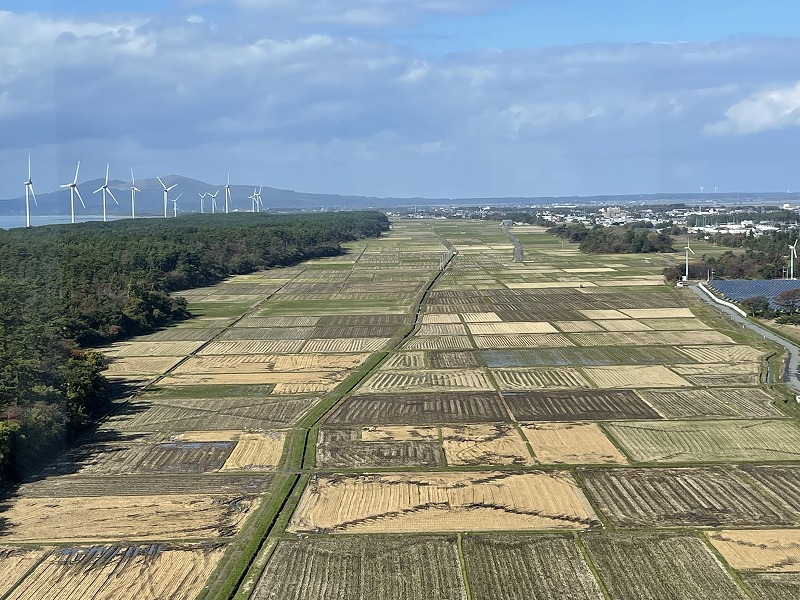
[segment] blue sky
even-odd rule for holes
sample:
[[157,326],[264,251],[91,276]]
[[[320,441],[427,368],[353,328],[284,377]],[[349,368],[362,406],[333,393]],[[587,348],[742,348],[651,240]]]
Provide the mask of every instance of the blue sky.
[[5,0],[0,15],[0,197],[17,197],[30,151],[38,188],[46,191],[69,179],[79,158],[87,179],[95,178],[110,160],[113,176],[123,179],[131,166],[144,177],[175,172],[218,184],[229,170],[237,182],[317,192],[394,196],[518,196],[694,191],[700,188],[743,191],[800,189],[797,137],[800,120],[800,3],[781,0],[764,3],[735,1],[491,0],[278,0],[74,1]]

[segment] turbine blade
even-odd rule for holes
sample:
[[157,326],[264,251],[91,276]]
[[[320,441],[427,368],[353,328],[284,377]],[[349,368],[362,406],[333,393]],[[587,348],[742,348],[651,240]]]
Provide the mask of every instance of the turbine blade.
[[113,194],[113,193],[109,188],[108,191],[109,194],[117,205],[119,205],[119,203]]
[[165,190],[167,189],[165,185],[158,175],[157,178],[160,183],[164,189]]
[[78,175],[80,166],[80,159],[77,164],[74,180],[73,179],[73,184],[77,184]]
[[131,167],[130,173],[131,171],[132,182],[132,186],[135,186],[135,179],[133,170]]
[[31,157],[29,153],[28,158],[28,181],[32,180],[31,179]]
[[97,193],[104,189],[105,188],[101,187],[91,193]]
[[86,208],[86,206],[83,200],[79,190],[77,186],[74,186],[75,192],[76,192],[83,207]]
[[138,192],[142,191],[137,188],[138,187],[133,186],[132,189],[133,190],[137,192]]
[[28,186],[30,187],[30,191],[32,195],[35,204],[38,208],[38,202],[37,202],[34,190],[32,183]]
[[106,186],[108,185],[109,169],[109,163],[107,163],[107,167],[105,180],[105,184]]

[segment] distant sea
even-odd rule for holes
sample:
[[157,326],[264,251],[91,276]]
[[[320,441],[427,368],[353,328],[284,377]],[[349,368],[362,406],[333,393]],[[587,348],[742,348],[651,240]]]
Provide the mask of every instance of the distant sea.
[[[66,224],[71,223],[71,215],[31,215],[31,226],[47,225],[52,224]],[[6,215],[0,214],[0,229],[8,229],[26,226],[26,219],[25,215]],[[76,222],[98,221],[102,221],[102,215],[76,215]],[[129,217],[119,216],[109,216],[108,220],[116,220]]]

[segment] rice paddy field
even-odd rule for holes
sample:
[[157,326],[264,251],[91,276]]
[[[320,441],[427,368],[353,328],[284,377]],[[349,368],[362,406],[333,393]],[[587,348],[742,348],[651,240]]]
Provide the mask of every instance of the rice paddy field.
[[660,272],[683,255],[585,255],[535,226],[511,228],[524,247],[524,262],[514,263],[512,242],[494,221],[397,221],[382,238],[352,242],[343,255],[230,279],[215,286],[184,292],[196,317],[176,326],[107,347],[108,377],[133,391],[97,429],[0,500],[0,598],[153,598],[341,600],[636,599],[785,599],[800,595],[800,429],[785,384],[767,378],[766,359],[780,350],[700,303],[689,290],[666,286]]

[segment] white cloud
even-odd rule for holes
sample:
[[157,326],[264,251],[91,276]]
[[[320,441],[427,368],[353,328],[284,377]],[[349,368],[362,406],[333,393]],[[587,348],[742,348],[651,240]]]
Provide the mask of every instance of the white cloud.
[[719,136],[735,136],[752,134],[770,130],[782,129],[800,125],[800,81],[795,86],[772,89],[760,92],[731,106],[725,112],[725,119],[705,125],[702,130],[706,135]]

